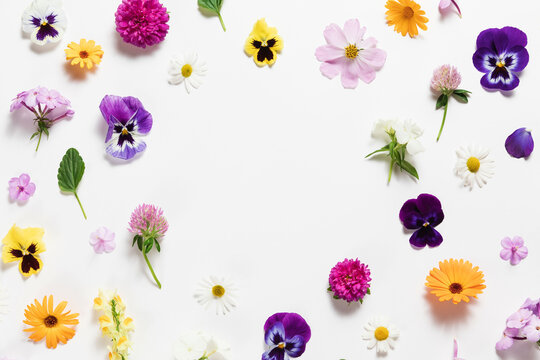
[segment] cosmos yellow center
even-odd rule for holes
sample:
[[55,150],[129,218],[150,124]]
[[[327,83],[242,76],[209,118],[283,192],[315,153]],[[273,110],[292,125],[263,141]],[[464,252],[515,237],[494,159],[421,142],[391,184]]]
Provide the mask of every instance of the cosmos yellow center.
[[409,19],[413,17],[414,15],[414,10],[409,6],[408,6],[404,8],[402,14],[404,18]]
[[355,59],[358,55],[359,49],[353,44],[349,44],[345,49],[345,56],[350,59]]
[[449,291],[453,294],[460,294],[463,290],[463,288],[461,284],[457,283],[452,283],[449,287]]
[[193,71],[193,69],[191,65],[190,64],[186,64],[182,66],[181,71],[183,77],[185,78],[190,77]]
[[128,130],[125,128],[123,128],[121,134],[123,135],[127,135],[128,134]]
[[44,319],[44,323],[47,328],[51,328],[56,326],[58,322],[58,320],[55,316],[49,315]]
[[79,57],[83,59],[88,58],[89,56],[88,52],[86,51],[80,51],[79,53]]
[[470,157],[467,161],[466,165],[467,165],[468,170],[473,173],[479,172],[478,171],[480,167],[480,162],[478,158],[474,157]]
[[225,289],[223,286],[219,285],[216,285],[212,287],[212,294],[216,297],[221,298],[225,293]]
[[382,326],[375,329],[374,335],[377,341],[382,341],[387,339],[389,335],[389,332],[387,328]]

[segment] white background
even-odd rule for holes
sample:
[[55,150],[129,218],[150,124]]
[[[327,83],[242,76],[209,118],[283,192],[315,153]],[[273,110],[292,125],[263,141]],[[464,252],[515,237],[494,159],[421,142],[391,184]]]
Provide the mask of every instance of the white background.
[[[298,312],[308,320],[313,334],[302,360],[376,359],[361,338],[363,325],[373,316],[387,315],[403,333],[387,359],[451,359],[453,337],[458,338],[461,356],[467,359],[498,359],[494,346],[504,328],[505,320],[528,297],[538,297],[539,227],[537,207],[539,166],[535,152],[527,161],[510,158],[503,147],[506,137],[519,126],[531,127],[535,136],[538,123],[538,1],[461,1],[463,20],[453,13],[441,17],[436,0],[420,1],[429,18],[428,30],[415,39],[404,38],[386,25],[384,1],[294,1],[226,0],[222,12],[228,31],[223,33],[217,18],[201,16],[194,1],[163,1],[171,14],[169,35],[161,45],[143,51],[124,43],[115,31],[114,14],[119,1],[65,1],[69,25],[61,44],[46,51],[34,48],[20,30],[20,16],[29,1],[1,1],[2,32],[0,152],[2,159],[0,182],[5,185],[0,221],[2,238],[12,225],[44,227],[47,250],[42,256],[44,267],[40,275],[23,280],[15,264],[1,264],[1,280],[10,291],[10,312],[0,324],[0,354],[31,360],[106,359],[106,340],[101,337],[92,302],[99,288],[118,289],[136,323],[132,360],[172,359],[172,346],[179,334],[190,329],[206,331],[230,343],[236,359],[259,359],[263,351],[263,322],[276,311]],[[329,80],[322,76],[313,52],[324,43],[323,29],[333,21],[341,26],[348,18],[358,18],[388,55],[387,63],[370,86],[362,83],[354,90],[343,90],[339,79]],[[522,83],[510,97],[480,88],[481,74],[471,64],[477,34],[488,27],[518,26],[528,34],[531,61],[520,77]],[[104,152],[106,125],[97,107],[105,94],[139,97],[155,120],[143,155],[127,163],[110,159]],[[364,155],[383,145],[369,137],[373,121],[389,117],[412,118],[426,130],[422,140],[427,150],[413,159],[422,180],[417,182],[398,172],[387,187],[387,162],[364,159]],[[27,341],[23,323],[25,305],[48,294],[69,302],[70,309],[81,314],[75,338],[54,350]],[[33,131],[31,119],[9,114],[9,102],[19,92],[39,85],[56,89],[71,100],[77,115],[54,126],[36,154],[29,138]],[[438,261],[453,257],[467,259],[484,271],[487,289],[469,304],[440,303],[424,289],[425,277]],[[440,197],[446,217],[438,229],[445,238],[440,248],[413,251],[397,216],[402,203],[425,191]],[[131,247],[131,236],[126,229],[131,211],[143,201],[163,207],[170,226],[159,253],[150,258],[164,286],[161,291],[154,286],[140,252]],[[330,267],[345,258],[358,258],[372,268],[372,293],[360,307],[333,300],[326,290]],[[482,189],[466,190],[453,173],[456,147],[475,143],[488,147],[497,165],[496,176]],[[439,143],[434,142],[442,117],[428,86],[433,68],[446,63],[457,65],[463,76],[462,87],[473,92],[469,105],[451,101],[445,130]],[[224,317],[205,310],[192,298],[200,278],[213,274],[230,276],[240,290],[238,309]],[[259,68],[243,52],[244,42],[256,20],[262,17],[278,29],[286,45],[273,68]],[[191,94],[166,82],[169,55],[194,49],[207,61],[209,72],[202,87]],[[86,163],[86,172],[78,191],[89,218],[85,222],[74,197],[59,193],[56,177],[59,161],[69,147],[77,147]],[[101,66],[84,76],[66,63],[63,51],[68,42],[94,38],[106,51]],[[8,202],[8,178],[28,172],[37,186],[36,194],[23,206]],[[522,235],[531,255],[515,268],[499,258],[501,238]],[[117,248],[112,254],[96,255],[88,242],[90,233],[104,225],[116,232]],[[499,355],[503,359],[540,359],[540,353],[529,343]]]

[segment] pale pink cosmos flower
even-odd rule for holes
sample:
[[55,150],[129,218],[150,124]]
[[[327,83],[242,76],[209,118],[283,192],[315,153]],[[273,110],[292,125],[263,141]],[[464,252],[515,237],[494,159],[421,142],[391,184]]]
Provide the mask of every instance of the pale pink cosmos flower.
[[503,248],[500,253],[501,259],[506,260],[510,260],[511,265],[516,265],[526,258],[528,254],[528,250],[526,246],[524,246],[524,239],[516,235],[513,239],[506,237],[501,240],[501,244]]
[[90,239],[89,243],[94,249],[97,254],[101,254],[104,252],[109,253],[113,251],[116,247],[115,238],[115,233],[105,227],[100,227],[94,232],[90,235]]
[[435,91],[439,93],[449,94],[458,88],[462,80],[461,76],[456,67],[447,64],[439,67],[434,71],[433,76],[431,82],[431,88]]
[[366,83],[371,83],[376,77],[375,71],[382,68],[386,60],[386,51],[376,48],[377,40],[372,37],[364,39],[366,28],[360,26],[358,19],[350,19],[344,25],[343,30],[336,24],[331,24],[327,26],[323,33],[326,40],[327,44],[317,48],[315,54],[317,59],[322,62],[320,70],[323,75],[331,79],[341,73],[341,81],[344,88],[357,88],[359,78]]
[[21,174],[19,177],[15,177],[10,179],[8,183],[9,185],[9,194],[12,201],[19,201],[23,202],[27,200],[34,194],[36,189],[36,185],[30,181],[30,176],[27,174]]
[[441,12],[446,10],[446,9],[452,5],[454,5],[460,17],[462,17],[461,11],[456,1],[454,0],[441,0],[439,4],[439,8]]

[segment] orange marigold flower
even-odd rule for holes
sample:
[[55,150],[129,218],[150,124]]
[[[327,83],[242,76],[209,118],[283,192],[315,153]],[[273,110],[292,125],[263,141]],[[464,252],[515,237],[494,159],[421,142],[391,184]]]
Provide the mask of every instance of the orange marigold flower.
[[87,41],[86,39],[81,39],[79,44],[72,42],[68,45],[68,49],[65,49],[66,56],[66,60],[71,60],[71,65],[75,65],[79,64],[82,69],[86,65],[89,70],[96,64],[96,65],[100,63],[104,53],[100,45],[96,45],[94,40]]
[[424,24],[430,20],[424,16],[425,12],[420,9],[420,5],[411,0],[388,0],[385,6],[388,10],[386,13],[386,18],[389,26],[394,26],[394,31],[401,33],[403,37],[408,33],[410,37],[414,37],[418,35],[418,27],[425,31],[428,27]]
[[430,275],[426,277],[426,287],[433,289],[431,293],[435,294],[441,302],[451,300],[455,304],[462,301],[469,302],[469,297],[477,298],[477,294],[482,293],[485,288],[483,274],[478,267],[474,267],[469,261],[450,259],[439,263],[439,268],[434,268],[430,271]]
[[75,330],[72,326],[78,324],[78,313],[70,314],[70,311],[62,313],[67,305],[66,301],[61,302],[53,311],[53,295],[50,295],[48,299],[45,295],[41,304],[36,298],[33,304],[28,305],[25,314],[26,319],[22,322],[32,327],[23,331],[32,333],[28,337],[35,342],[40,342],[45,336],[47,347],[55,349],[59,341],[64,344],[75,335]]

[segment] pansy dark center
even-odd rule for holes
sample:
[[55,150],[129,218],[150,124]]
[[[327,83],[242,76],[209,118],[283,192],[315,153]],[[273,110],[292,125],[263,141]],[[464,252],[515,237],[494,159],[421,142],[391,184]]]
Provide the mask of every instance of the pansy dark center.
[[402,14],[404,18],[409,19],[413,17],[414,15],[414,10],[409,6],[408,6],[404,8]]
[[350,44],[346,47],[345,48],[345,56],[350,59],[354,59],[358,56],[359,50],[354,44]]
[[478,171],[480,167],[480,162],[478,158],[474,157],[470,157],[467,161],[466,165],[469,171],[473,173],[479,172]]
[[89,57],[89,53],[86,51],[80,51],[79,56],[80,58],[85,59]]
[[460,294],[463,290],[463,288],[461,284],[457,283],[451,283],[449,287],[449,291],[454,294]]
[[44,323],[47,328],[51,328],[55,327],[58,323],[58,319],[54,316],[50,315],[44,319]]
[[225,295],[225,291],[226,292],[224,287],[220,285],[216,285],[212,287],[212,294],[216,297],[220,298]]
[[266,60],[270,61],[274,59],[274,54],[270,48],[274,47],[278,41],[274,38],[270,39],[266,39],[259,41],[257,40],[253,40],[251,44],[254,48],[258,49],[257,56],[257,61],[262,62]]

